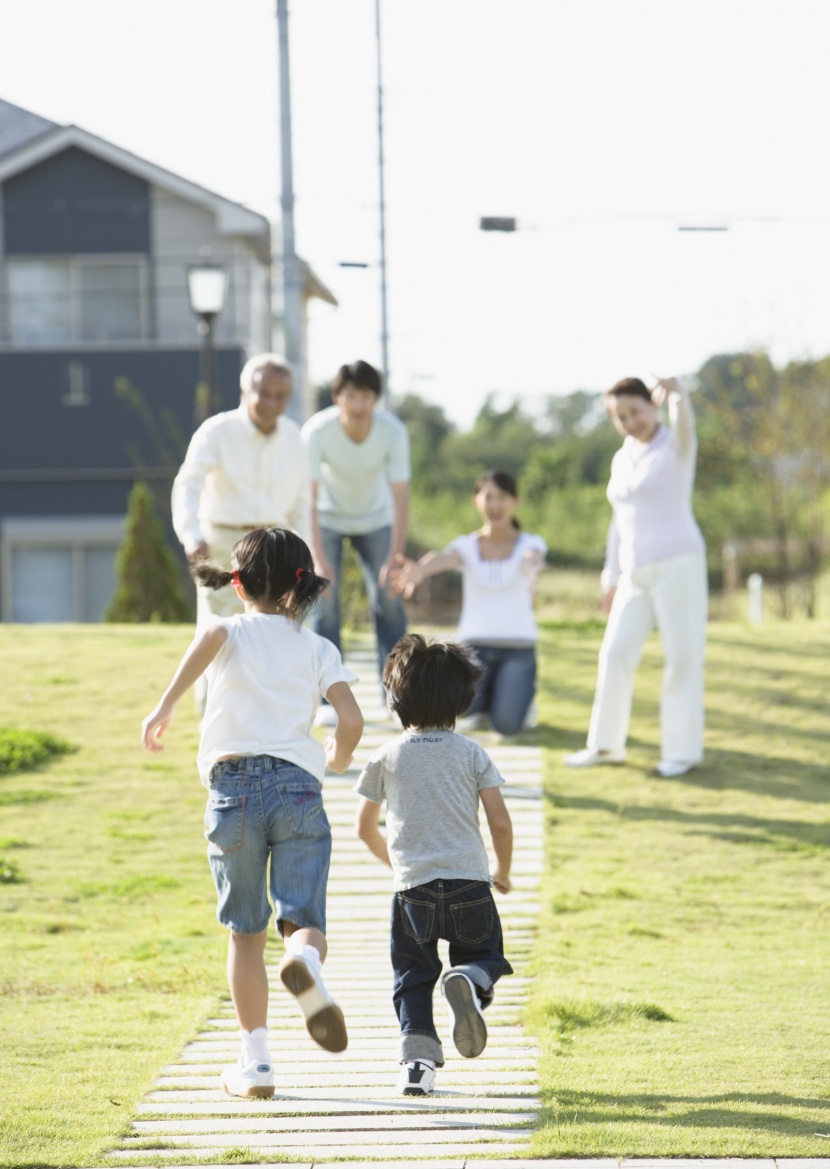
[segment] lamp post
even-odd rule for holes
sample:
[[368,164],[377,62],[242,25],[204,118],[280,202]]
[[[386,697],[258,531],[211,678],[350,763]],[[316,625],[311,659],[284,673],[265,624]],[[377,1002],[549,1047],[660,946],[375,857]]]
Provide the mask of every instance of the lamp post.
[[214,391],[213,358],[213,321],[223,309],[227,282],[227,272],[223,266],[210,262],[202,262],[188,266],[187,274],[188,292],[191,310],[200,319],[197,328],[202,340],[200,382],[196,397],[195,414],[197,423],[203,422],[209,413]]

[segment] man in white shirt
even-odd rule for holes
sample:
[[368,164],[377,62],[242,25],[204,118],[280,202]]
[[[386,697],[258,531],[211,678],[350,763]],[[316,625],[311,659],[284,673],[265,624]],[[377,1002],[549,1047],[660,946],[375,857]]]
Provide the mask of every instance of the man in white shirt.
[[[207,557],[229,569],[233,545],[251,529],[274,526],[291,528],[308,541],[310,533],[309,484],[306,456],[298,425],[283,415],[292,392],[292,370],[283,357],[268,352],[249,359],[240,374],[240,407],[210,417],[195,431],[172,489],[172,524],[189,560]],[[197,628],[218,616],[229,616],[243,610],[232,586],[216,591],[199,586],[197,590]],[[205,686],[196,691],[197,709],[204,710]]]
[[[333,583],[313,609],[312,620],[316,632],[340,647],[340,617],[338,588],[344,539],[348,538],[360,561],[375,622],[380,669],[392,646],[406,633],[406,619],[401,598],[388,590],[388,575],[397,555],[404,552],[408,522],[410,465],[408,432],[401,421],[377,405],[381,390],[381,375],[364,360],[342,366],[332,383],[333,406],[321,411],[308,420],[301,431],[308,457],[311,484],[311,542],[317,572]],[[327,708],[321,708],[323,720]]]

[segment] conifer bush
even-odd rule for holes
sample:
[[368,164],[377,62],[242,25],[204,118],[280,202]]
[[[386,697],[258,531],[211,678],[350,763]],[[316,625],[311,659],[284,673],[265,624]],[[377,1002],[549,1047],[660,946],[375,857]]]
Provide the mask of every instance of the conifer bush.
[[116,558],[117,588],[105,614],[105,621],[129,623],[160,622],[175,623],[191,621],[190,606],[186,597],[181,573],[173,553],[167,543],[151,490],[145,481],[137,481],[129,496],[125,539]]

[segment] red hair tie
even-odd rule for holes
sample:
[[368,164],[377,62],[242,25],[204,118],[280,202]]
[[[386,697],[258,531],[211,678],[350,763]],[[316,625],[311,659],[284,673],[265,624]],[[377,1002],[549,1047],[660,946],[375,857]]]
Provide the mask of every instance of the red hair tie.
[[302,575],[306,570],[302,567],[298,567],[295,571],[295,577],[298,582]]
[[239,576],[238,570],[234,570],[231,574],[231,582],[233,585],[242,587],[242,583]]

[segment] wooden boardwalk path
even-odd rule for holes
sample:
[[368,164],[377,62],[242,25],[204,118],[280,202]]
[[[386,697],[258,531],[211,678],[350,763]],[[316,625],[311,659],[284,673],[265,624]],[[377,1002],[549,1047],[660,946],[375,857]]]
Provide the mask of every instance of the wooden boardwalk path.
[[398,1033],[392,1002],[388,941],[391,874],[354,836],[353,821],[357,798],[351,789],[364,761],[375,747],[398,732],[380,703],[374,650],[366,641],[352,645],[345,659],[362,676],[356,692],[366,717],[366,731],[350,773],[325,778],[325,801],[334,841],[328,900],[330,954],[325,966],[325,982],[346,1014],[349,1048],[337,1056],[320,1050],[307,1034],[295,1002],[275,977],[282,944],[273,947],[269,1024],[277,1090],[271,1101],[229,1099],[217,1086],[221,1067],[237,1059],[239,1038],[229,1000],[163,1072],[138,1108],[129,1134],[107,1157],[128,1164],[197,1164],[201,1161],[272,1161],[277,1157],[305,1167],[336,1159],[349,1164],[430,1161],[436,1169],[461,1169],[477,1157],[523,1158],[538,1108],[535,1043],[521,1030],[520,1013],[528,987],[527,962],[534,945],[542,855],[541,752],[534,746],[503,743],[487,732],[480,736],[506,780],[505,798],[513,818],[516,844],[511,894],[497,899],[505,930],[505,949],[516,973],[498,983],[494,1005],[487,1012],[489,1039],[483,1055],[473,1061],[459,1057],[452,1044],[445,1004],[436,990],[436,1021],[444,1043],[446,1065],[438,1071],[436,1092],[427,1098],[403,1097],[396,1092]]

